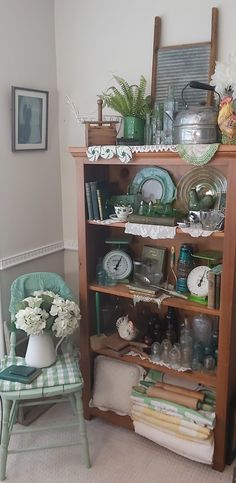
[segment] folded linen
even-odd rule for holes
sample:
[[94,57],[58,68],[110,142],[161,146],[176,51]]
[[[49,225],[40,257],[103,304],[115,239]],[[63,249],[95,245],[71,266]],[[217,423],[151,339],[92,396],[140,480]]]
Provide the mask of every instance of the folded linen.
[[188,421],[190,421],[204,427],[211,429],[213,429],[215,425],[215,413],[191,409],[186,407],[166,400],[162,400],[157,398],[148,397],[134,390],[133,390],[131,395],[131,399],[133,403],[137,404],[154,409],[158,409],[159,411],[170,415],[177,416],[177,415],[183,418]]
[[177,434],[182,434],[187,435],[198,440],[202,440],[206,439],[211,435],[211,431],[209,428],[205,428],[194,423],[185,420],[179,416],[173,416],[162,413],[160,411],[153,409],[134,404],[131,411],[131,415],[134,420],[141,420],[141,418],[148,423],[148,422],[154,426],[165,428],[170,430]]
[[189,445],[189,441],[169,433],[153,427],[139,421],[134,421],[135,432],[172,451],[178,454],[188,458],[195,461],[207,464],[212,464],[214,449],[214,445],[213,438],[211,438],[204,443],[192,441]]

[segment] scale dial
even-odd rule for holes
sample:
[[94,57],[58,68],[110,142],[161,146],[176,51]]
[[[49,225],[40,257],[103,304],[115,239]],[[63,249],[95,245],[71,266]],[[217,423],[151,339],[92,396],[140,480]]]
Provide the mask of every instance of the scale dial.
[[128,277],[132,271],[133,266],[131,257],[125,252],[119,249],[115,249],[117,250],[112,250],[105,255],[103,259],[103,267],[106,271],[110,277],[118,280],[122,280]]
[[198,266],[192,270],[189,274],[187,280],[187,285],[189,290],[192,295],[200,297],[206,297],[208,294],[208,273],[210,269],[209,267],[205,266]]

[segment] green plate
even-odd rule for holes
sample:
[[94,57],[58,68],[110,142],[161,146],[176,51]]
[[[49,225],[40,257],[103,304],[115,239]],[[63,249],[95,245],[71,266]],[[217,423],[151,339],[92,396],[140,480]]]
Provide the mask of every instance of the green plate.
[[129,187],[129,194],[140,194],[143,200],[148,203],[150,201],[154,202],[159,199],[163,204],[172,202],[176,196],[176,188],[168,172],[162,168],[156,167],[148,167],[140,170],[135,176],[132,182]]

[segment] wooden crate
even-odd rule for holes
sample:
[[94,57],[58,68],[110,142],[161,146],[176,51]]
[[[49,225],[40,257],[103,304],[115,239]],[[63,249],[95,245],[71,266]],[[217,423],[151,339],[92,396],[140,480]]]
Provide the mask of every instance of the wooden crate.
[[116,140],[117,132],[116,127],[117,121],[105,122],[94,121],[90,122],[85,121],[85,138],[86,146],[101,145],[116,145]]

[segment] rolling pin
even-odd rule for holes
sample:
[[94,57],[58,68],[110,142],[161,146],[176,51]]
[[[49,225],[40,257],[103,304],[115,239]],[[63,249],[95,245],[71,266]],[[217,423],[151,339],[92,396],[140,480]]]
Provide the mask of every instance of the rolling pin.
[[196,399],[200,401],[203,401],[205,397],[205,394],[200,392],[181,387],[174,385],[163,383],[160,382],[155,384],[154,387],[156,387],[167,390],[171,392],[177,393],[182,395],[186,395],[187,397],[191,397]]
[[188,396],[176,393],[159,388],[155,387],[149,387],[147,390],[147,395],[150,397],[158,398],[178,404],[185,406],[192,409],[198,409],[198,403],[199,401],[195,398]]

